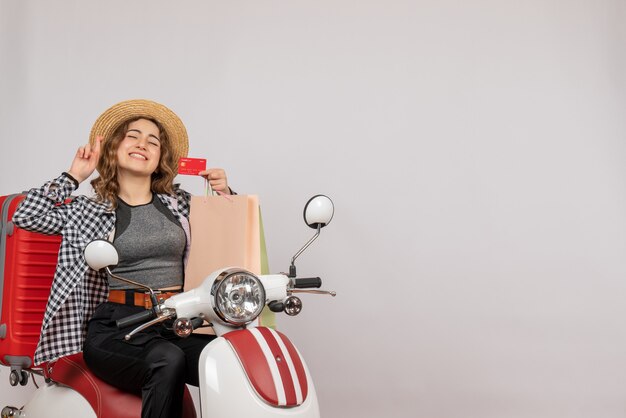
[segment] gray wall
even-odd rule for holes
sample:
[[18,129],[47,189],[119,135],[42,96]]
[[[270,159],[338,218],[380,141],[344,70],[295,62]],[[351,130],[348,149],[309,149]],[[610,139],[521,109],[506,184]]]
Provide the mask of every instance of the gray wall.
[[[505,1],[195,1],[0,1],[0,195],[33,187],[67,169],[76,148],[86,141],[92,123],[107,106],[129,98],[150,98],[165,103],[180,115],[190,132],[191,156],[208,158],[209,164],[226,168],[234,190],[261,196],[272,270],[284,272],[291,256],[312,232],[301,223],[301,208],[311,194],[326,193],[336,201],[336,216],[316,244],[300,258],[299,273],[323,276],[327,288],[338,290],[338,298],[304,297],[305,309],[298,318],[280,318],[279,326],[302,351],[314,376],[324,417],[494,417],[623,417],[626,413],[626,303],[626,171],[624,167],[626,123],[626,3],[622,0],[577,1],[553,0]],[[19,402],[28,389],[8,387],[8,369],[0,368],[0,405]],[[202,182],[184,177],[183,185],[200,195]]]

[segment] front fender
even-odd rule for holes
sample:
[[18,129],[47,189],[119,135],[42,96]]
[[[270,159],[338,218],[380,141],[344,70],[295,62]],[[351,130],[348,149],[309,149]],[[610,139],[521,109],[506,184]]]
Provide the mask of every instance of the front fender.
[[[222,418],[237,416],[252,416],[256,418],[285,417],[319,418],[319,410],[316,392],[307,367],[297,350],[284,335],[264,327],[234,331],[216,339],[206,346],[201,355],[199,369],[203,416]],[[273,342],[278,337],[281,341]]]

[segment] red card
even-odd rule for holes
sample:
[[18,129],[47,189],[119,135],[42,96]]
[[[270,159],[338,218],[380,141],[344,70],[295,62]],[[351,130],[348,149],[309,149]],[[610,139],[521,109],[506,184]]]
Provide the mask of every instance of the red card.
[[206,159],[190,158],[180,158],[178,166],[178,174],[187,175],[198,175],[202,171],[206,170]]

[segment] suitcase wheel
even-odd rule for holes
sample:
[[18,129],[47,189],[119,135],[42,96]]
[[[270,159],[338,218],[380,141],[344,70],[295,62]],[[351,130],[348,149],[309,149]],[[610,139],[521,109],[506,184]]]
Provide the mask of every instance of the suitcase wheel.
[[19,382],[20,386],[26,386],[28,382],[28,377],[29,377],[27,372],[23,370],[12,370],[9,377],[11,387],[12,386],[17,386]]

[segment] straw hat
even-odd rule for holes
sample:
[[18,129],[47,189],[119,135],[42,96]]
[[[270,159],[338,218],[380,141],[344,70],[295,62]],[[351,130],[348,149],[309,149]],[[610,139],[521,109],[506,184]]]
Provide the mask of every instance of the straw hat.
[[89,139],[90,144],[94,146],[97,136],[101,136],[106,140],[110,139],[115,130],[126,121],[140,117],[150,118],[159,122],[165,130],[170,140],[170,145],[174,158],[175,163],[178,164],[179,159],[188,155],[188,137],[186,129],[180,118],[175,113],[165,106],[153,101],[141,99],[134,99],[115,104],[100,115],[92,127]]

